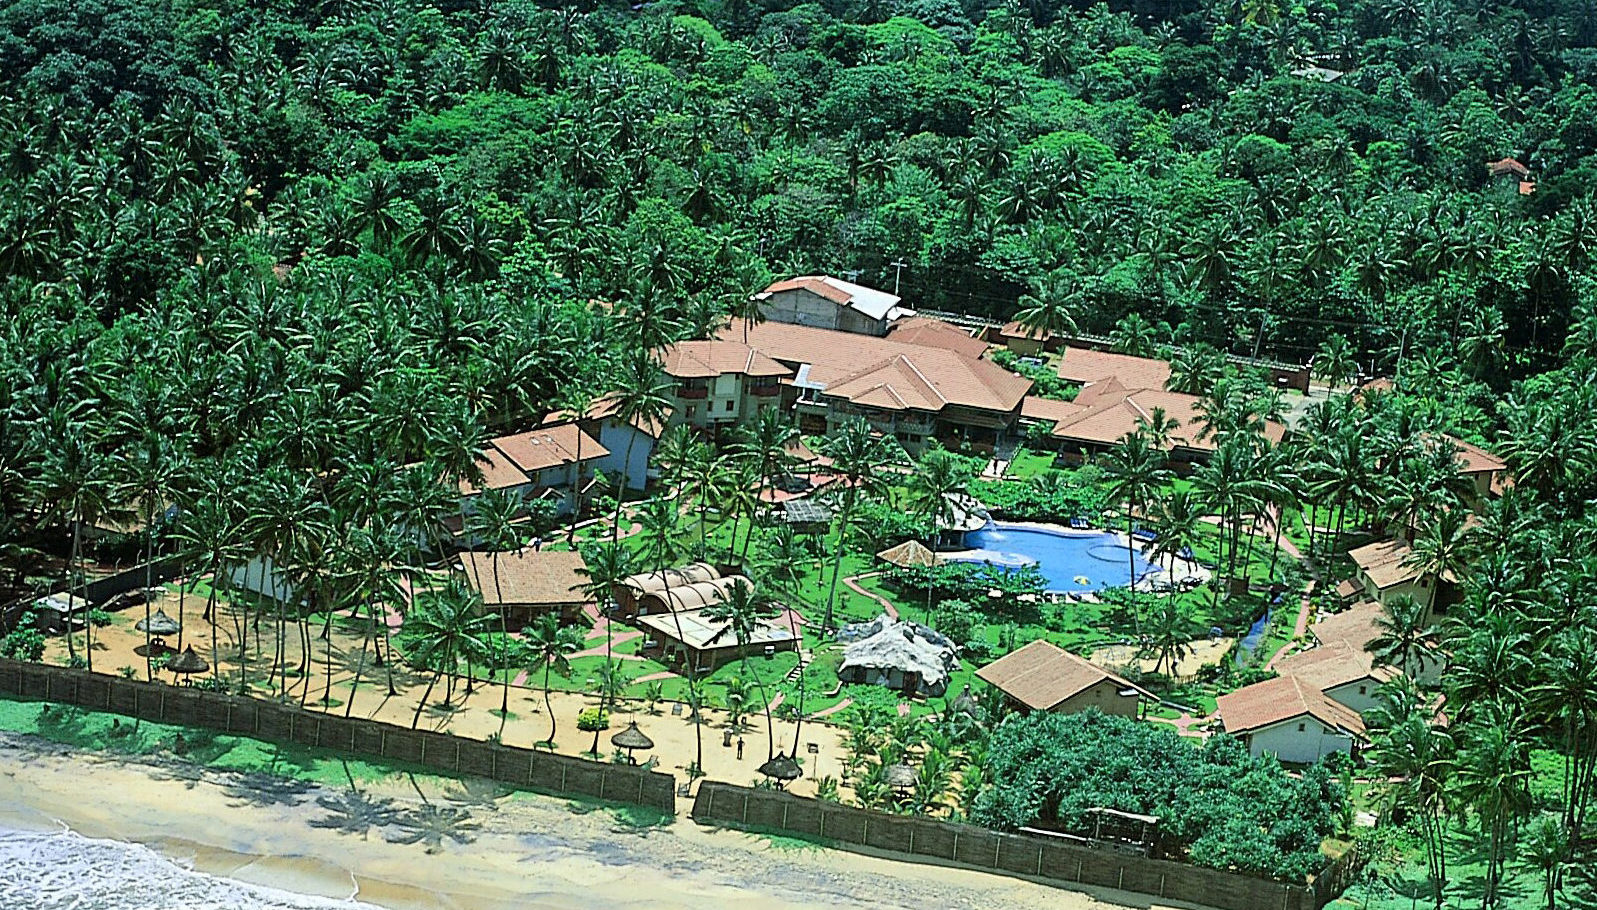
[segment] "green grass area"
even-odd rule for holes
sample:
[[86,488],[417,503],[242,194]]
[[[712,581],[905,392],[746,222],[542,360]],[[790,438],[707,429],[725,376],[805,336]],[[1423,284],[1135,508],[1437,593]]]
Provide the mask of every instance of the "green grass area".
[[1016,452],[1006,471],[1006,477],[1025,480],[1048,473],[1054,469],[1055,457],[1053,453],[1020,448]]

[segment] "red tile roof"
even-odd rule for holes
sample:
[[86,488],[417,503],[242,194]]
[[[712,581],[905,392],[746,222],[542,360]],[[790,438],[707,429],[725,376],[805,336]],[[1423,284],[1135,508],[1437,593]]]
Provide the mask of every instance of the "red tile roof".
[[547,427],[542,427],[522,433],[493,439],[490,444],[510,459],[521,471],[529,473],[576,462],[580,439],[581,459],[585,461],[606,457],[611,453],[604,446],[572,423]]
[[709,378],[731,374],[766,377],[785,376],[792,372],[748,344],[738,341],[728,340],[685,341],[670,345],[662,354],[662,364],[666,373],[675,378]]
[[1131,689],[1146,697],[1153,698],[1151,694],[1118,676],[1045,640],[1036,640],[1009,654],[978,669],[975,676],[1001,690],[1007,695],[1034,710],[1049,710],[1100,682],[1111,681],[1122,689]]
[[[587,567],[580,553],[572,551],[538,550],[525,549],[519,552],[494,553],[470,551],[461,554],[468,581],[475,589],[479,584],[484,603],[489,606],[508,604],[558,605],[584,602],[588,598],[579,590],[585,580],[579,571]],[[497,576],[494,570],[497,555]]]
[[[614,416],[619,405],[619,397],[615,392],[594,400],[583,417],[589,420],[603,420]],[[652,437],[658,438],[663,431],[666,425],[664,420],[646,420],[642,418],[635,418],[630,425]],[[550,412],[543,418],[542,425],[549,426],[572,422],[573,418],[572,412],[564,410]],[[669,419],[670,411],[668,407],[665,417]]]
[[1305,716],[1313,718],[1326,726],[1362,737],[1365,731],[1364,722],[1358,713],[1333,700],[1312,685],[1292,676],[1281,677],[1256,683],[1218,697],[1217,710],[1227,734],[1249,733]]
[[[893,410],[906,409],[937,411],[948,405],[1008,413],[1017,409],[1032,383],[985,360],[971,358],[945,348],[901,343],[893,339],[769,321],[748,328],[749,346],[785,364],[808,365],[805,380],[824,387],[825,394],[844,398],[859,404]],[[736,323],[722,331],[725,338],[742,337],[742,323]]]
[[1021,413],[1023,417],[1057,423],[1071,419],[1087,410],[1086,406],[1078,403],[1027,395],[1022,402]]
[[[1127,389],[1115,377],[1086,386],[1073,403],[1083,408],[1079,414],[1056,423],[1051,435],[1057,438],[1095,445],[1112,445],[1151,418],[1155,409],[1163,410],[1167,418],[1177,420],[1180,424],[1171,434],[1172,444],[1193,450],[1211,451],[1217,447],[1212,433],[1198,438],[1206,423],[1197,396],[1155,389]],[[1273,422],[1266,425],[1266,438],[1278,443],[1284,435],[1285,427]]]
[[1456,456],[1461,466],[1460,470],[1464,473],[1478,473],[1505,471],[1508,465],[1503,460],[1482,448],[1452,436],[1444,434],[1442,438],[1458,450]]
[[988,346],[982,339],[974,337],[967,331],[955,325],[938,319],[917,316],[896,321],[888,332],[887,339],[900,343],[945,348],[968,357],[976,358],[984,354]]
[[1530,173],[1530,169],[1522,163],[1511,157],[1505,157],[1496,161],[1488,162],[1486,166],[1490,176],[1497,177],[1510,175],[1522,179],[1528,177]]
[[1387,540],[1373,543],[1351,550],[1348,555],[1377,588],[1381,590],[1419,578],[1421,573],[1416,569],[1402,564],[1412,550],[1407,544],[1397,540]]
[[474,495],[485,490],[496,490],[512,488],[530,483],[530,479],[506,454],[489,444],[477,458],[476,463],[483,475],[483,483],[478,485],[462,479],[457,488],[462,496]]
[[1164,389],[1170,375],[1170,364],[1161,360],[1067,346],[1062,352],[1057,371],[1060,378],[1068,382],[1084,384],[1115,378],[1127,389]]
[[1294,676],[1312,685],[1323,692],[1350,683],[1367,679],[1377,685],[1400,676],[1393,667],[1376,667],[1372,655],[1360,646],[1356,647],[1345,641],[1333,640],[1310,649],[1297,652],[1277,660],[1273,667],[1281,676]]

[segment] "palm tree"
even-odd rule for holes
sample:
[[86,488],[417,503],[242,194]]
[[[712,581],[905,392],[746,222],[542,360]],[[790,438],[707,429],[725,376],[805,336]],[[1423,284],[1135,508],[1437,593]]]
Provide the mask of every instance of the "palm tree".
[[[500,557],[503,550],[515,550],[519,555],[523,546],[523,535],[515,524],[525,507],[521,492],[515,489],[491,490],[482,491],[475,499],[465,529],[468,540],[474,540],[491,552],[490,562],[496,598],[501,650],[499,672],[503,674],[499,732],[502,737],[508,714],[508,701],[510,685],[510,643],[507,614],[500,582]],[[479,577],[477,583],[478,590],[485,590]],[[470,691],[470,675],[468,666],[468,695]]]
[[1312,369],[1333,388],[1344,382],[1350,382],[1357,373],[1357,368],[1352,347],[1345,337],[1336,333],[1324,340],[1314,356]]
[[[161,429],[149,428],[140,433],[140,437],[117,460],[122,476],[121,487],[128,503],[138,505],[145,538],[145,587],[147,591],[153,589],[153,571],[156,552],[157,515],[175,502],[185,482],[184,451],[181,440],[170,439]],[[153,679],[153,653],[148,625],[151,613],[151,597],[146,597],[144,607],[146,616],[145,649],[146,679]]]
[[1162,667],[1166,667],[1171,680],[1175,679],[1178,663],[1184,657],[1192,653],[1191,641],[1193,622],[1181,598],[1172,594],[1160,598],[1148,619],[1143,633],[1147,649],[1157,656],[1153,672],[1157,675]]
[[[87,583],[82,565],[82,529],[84,525],[121,514],[113,496],[109,462],[95,450],[81,425],[69,424],[44,447],[45,454],[37,482],[37,497],[48,505],[45,511],[46,519],[58,517],[71,525],[72,537],[64,586],[70,597],[75,577],[82,581],[80,599],[86,600]],[[88,670],[93,670],[92,623],[85,623],[84,659]],[[69,656],[75,659],[74,636],[69,626],[67,633]]]
[[582,648],[582,636],[579,629],[561,624],[558,616],[553,612],[540,615],[533,625],[523,629],[530,670],[535,673],[542,670],[545,705],[551,724],[549,736],[545,741],[552,750],[558,726],[551,698],[551,673],[569,676],[571,670],[568,657]]
[[678,513],[674,502],[656,497],[644,502],[639,512],[643,535],[655,570],[666,583],[663,594],[677,631],[677,640],[684,645],[683,653],[696,742],[695,774],[703,774],[702,718],[699,709],[702,703],[698,674],[698,661],[686,648],[686,637],[681,622],[681,612],[671,603],[668,570],[680,550],[675,536]]
[[1499,704],[1482,711],[1478,722],[1468,725],[1460,734],[1463,744],[1457,762],[1458,794],[1475,812],[1487,837],[1487,864],[1481,907],[1488,908],[1498,903],[1510,830],[1531,805],[1530,741],[1526,733],[1524,718],[1512,708]]
[[1078,329],[1071,310],[1080,290],[1071,286],[1067,277],[1062,273],[1053,273],[1034,282],[1030,292],[1019,298],[1020,307],[1014,318],[1030,337],[1043,338],[1073,334]]
[[726,593],[725,599],[707,609],[707,615],[712,621],[724,623],[733,634],[738,644],[743,675],[753,678],[761,698],[767,723],[768,737],[768,759],[774,757],[774,728],[764,680],[751,669],[748,657],[750,645],[766,620],[777,615],[777,604],[767,594],[756,589],[743,579],[736,579]]
[[1132,432],[1122,437],[1118,444],[1103,456],[1101,461],[1108,483],[1108,494],[1113,501],[1124,503],[1128,554],[1128,585],[1134,588],[1136,583],[1135,542],[1132,536],[1135,530],[1137,512],[1145,509],[1173,475],[1165,466],[1163,453],[1151,446],[1147,436],[1139,432]]
[[[613,591],[623,580],[639,571],[637,561],[632,551],[625,546],[613,542],[584,548],[583,563],[576,571],[586,580],[579,586],[583,594],[596,605],[602,620],[606,625],[606,668],[612,664],[614,598]],[[607,711],[610,705],[608,699],[601,706]]]
[[1556,910],[1557,895],[1562,889],[1563,874],[1571,864],[1574,857],[1573,847],[1577,840],[1559,817],[1553,814],[1544,814],[1529,829],[1529,834],[1519,843],[1518,856],[1521,863],[1543,875],[1543,893],[1546,899],[1547,910]]
[[[955,500],[964,496],[971,477],[965,463],[939,446],[935,445],[923,453],[916,470],[909,479],[910,504],[914,514],[926,522],[928,530],[927,548],[936,551],[942,528],[953,525],[955,517]],[[926,622],[931,623],[934,585],[927,584]]]
[[831,472],[835,478],[832,487],[840,491],[835,493],[841,504],[838,519],[838,539],[835,547],[833,571],[822,626],[826,631],[833,628],[835,597],[850,524],[861,497],[875,497],[885,488],[885,482],[879,472],[886,467],[900,463],[901,453],[896,444],[873,433],[863,417],[850,417],[820,443],[821,453],[832,459]]
[[1196,495],[1189,489],[1178,489],[1164,496],[1154,509],[1153,518],[1157,536],[1148,549],[1149,555],[1156,559],[1162,556],[1169,558],[1169,572],[1174,575],[1175,560],[1189,553],[1200,538],[1202,520],[1204,511]]
[[461,579],[452,578],[431,598],[418,604],[406,621],[413,663],[433,670],[434,674],[417,704],[412,723],[413,730],[419,723],[419,718],[438,681],[448,675],[443,705],[446,709],[452,706],[454,675],[460,662],[486,650],[483,637],[493,620],[484,613],[482,598]]
[[1373,622],[1377,633],[1366,646],[1376,666],[1392,666],[1411,676],[1419,676],[1428,661],[1435,661],[1428,646],[1435,630],[1427,624],[1427,609],[1408,595],[1398,595],[1387,600],[1383,605],[1381,613]]
[[1540,682],[1529,689],[1529,700],[1539,717],[1551,719],[1561,730],[1563,741],[1563,828],[1572,842],[1579,843],[1584,826],[1585,814],[1597,776],[1597,633],[1587,626],[1572,626],[1556,630],[1536,658]]
[[1166,382],[1166,388],[1172,391],[1195,395],[1205,394],[1226,373],[1225,355],[1208,345],[1199,344],[1186,346],[1175,351],[1170,358],[1170,375]]
[[186,503],[172,534],[180,549],[180,560],[185,564],[200,567],[195,579],[208,574],[211,578],[202,619],[210,625],[212,674],[220,674],[216,632],[216,609],[219,596],[233,567],[242,563],[248,558],[242,516],[234,503],[227,499],[220,477],[203,495]]
[[594,389],[583,379],[577,378],[563,385],[557,394],[556,403],[579,428],[576,437],[575,463],[572,468],[571,491],[571,518],[567,531],[567,544],[574,541],[577,524],[582,516],[582,441],[586,434],[580,431],[580,423],[591,411],[598,396]]
[[[764,491],[770,487],[774,476],[783,466],[788,447],[799,438],[799,432],[787,413],[777,408],[767,406],[756,414],[754,421],[737,429],[734,450],[757,466],[758,481],[756,498],[763,501]],[[751,533],[745,540],[741,557],[746,561]]]
[[1144,317],[1138,313],[1131,313],[1118,320],[1110,337],[1111,348],[1114,352],[1141,357],[1153,357],[1157,352],[1160,342],[1158,330]]
[[1444,582],[1462,572],[1467,566],[1473,550],[1470,530],[1466,524],[1467,515],[1462,509],[1449,509],[1437,515],[1414,540],[1411,552],[1403,559],[1403,565],[1416,569],[1431,582],[1426,610],[1428,614],[1434,612],[1440,588]]
[[1448,729],[1437,722],[1435,711],[1410,687],[1388,686],[1378,692],[1381,703],[1369,713],[1372,744],[1365,758],[1378,779],[1387,782],[1383,786],[1389,800],[1389,808],[1400,806],[1418,815],[1426,845],[1428,873],[1437,907],[1441,908],[1447,883],[1446,831],[1453,779],[1455,747]]
[[[651,351],[636,347],[624,356],[617,370],[614,418],[625,424],[651,424],[664,421],[670,406],[670,382]],[[625,487],[623,483],[618,489],[612,532],[612,541],[618,540]],[[629,434],[625,455],[624,464],[631,465],[633,448],[637,434]]]

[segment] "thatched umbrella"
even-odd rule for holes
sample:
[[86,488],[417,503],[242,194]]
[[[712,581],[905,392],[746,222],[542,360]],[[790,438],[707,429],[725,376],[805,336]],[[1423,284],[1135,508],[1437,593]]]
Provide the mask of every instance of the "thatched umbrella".
[[135,625],[136,631],[147,633],[151,639],[150,643],[152,650],[157,648],[164,649],[166,646],[163,640],[165,636],[176,634],[180,631],[181,627],[178,621],[165,614],[163,610],[158,609],[153,616],[138,621]]
[[905,791],[913,788],[917,781],[917,774],[913,767],[902,764],[894,764],[886,767],[883,773],[883,778],[886,784],[895,791]]
[[938,564],[939,560],[935,553],[919,541],[911,540],[877,553],[877,557],[893,565],[903,568],[915,566],[931,567]]
[[653,741],[638,728],[637,722],[633,720],[622,730],[611,737],[612,745],[626,750],[629,763],[636,764],[632,756],[633,749],[651,749],[654,745]]
[[763,764],[756,770],[762,775],[773,780],[778,789],[782,789],[785,783],[799,779],[802,775],[802,770],[795,760],[784,753],[780,753]]
[[178,675],[188,675],[207,672],[210,668],[209,663],[189,646],[180,654],[168,661],[164,668]]

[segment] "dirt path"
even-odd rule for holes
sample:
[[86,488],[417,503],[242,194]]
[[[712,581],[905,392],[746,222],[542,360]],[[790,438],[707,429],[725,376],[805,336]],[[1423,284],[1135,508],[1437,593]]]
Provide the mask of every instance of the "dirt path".
[[878,603],[891,618],[895,620],[899,618],[898,610],[891,602],[880,596],[865,589],[856,582],[860,579],[871,578],[885,574],[880,571],[873,571],[843,578],[844,585],[856,593],[864,596]]

